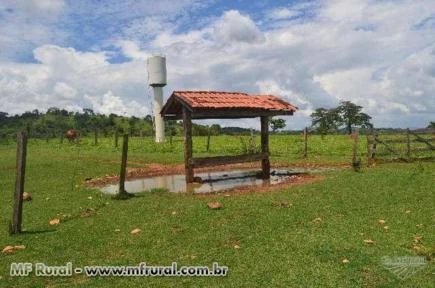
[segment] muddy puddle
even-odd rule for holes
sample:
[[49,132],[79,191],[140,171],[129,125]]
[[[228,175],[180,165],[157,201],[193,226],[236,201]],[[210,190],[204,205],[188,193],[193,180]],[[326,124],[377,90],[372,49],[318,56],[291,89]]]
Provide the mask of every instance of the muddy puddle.
[[[173,175],[167,175],[150,177],[131,180],[125,182],[126,191],[130,193],[137,193],[147,191],[154,189],[164,189],[169,192],[178,193],[182,193],[186,192],[193,193],[212,193],[244,186],[267,185],[275,185],[281,183],[290,181],[294,178],[311,173],[315,173],[325,171],[325,169],[275,169],[271,170],[271,178],[267,180],[260,179],[261,172],[257,169],[245,169],[243,170],[236,170],[212,172],[195,173],[195,177],[201,177],[201,183],[185,184],[185,174]],[[108,194],[114,194],[118,193],[118,184],[114,185],[108,185],[101,188],[101,191]]]

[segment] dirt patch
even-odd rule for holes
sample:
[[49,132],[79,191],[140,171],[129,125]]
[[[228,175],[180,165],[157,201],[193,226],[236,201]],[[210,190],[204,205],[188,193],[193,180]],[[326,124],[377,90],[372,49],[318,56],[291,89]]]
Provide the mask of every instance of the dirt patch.
[[[185,172],[184,164],[168,165],[153,163],[140,168],[127,168],[126,179],[128,180],[132,180],[140,178],[152,177],[166,175],[184,174]],[[257,169],[261,170],[261,164],[257,162],[251,163],[242,163],[223,165],[211,167],[198,168],[194,170],[197,173],[220,171],[244,169]],[[86,186],[93,187],[104,186],[110,184],[116,184],[119,180],[118,175],[107,175],[97,178],[86,178],[85,183]],[[327,167],[331,167],[333,165],[323,165],[307,163],[298,164],[289,166],[288,164],[281,164],[279,163],[272,165],[272,168],[307,168],[311,169]],[[280,185],[284,184],[288,187],[289,182],[299,181],[299,179],[292,178],[279,184],[272,185],[274,187],[280,187]],[[341,165],[336,165],[337,168],[347,168],[351,166],[347,165]],[[305,178],[312,175],[303,175],[297,177]],[[250,186],[250,187],[252,191],[252,186]]]

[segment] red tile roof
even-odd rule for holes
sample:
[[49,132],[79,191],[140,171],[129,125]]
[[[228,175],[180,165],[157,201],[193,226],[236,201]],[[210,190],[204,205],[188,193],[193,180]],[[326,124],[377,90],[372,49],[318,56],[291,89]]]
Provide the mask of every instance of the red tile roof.
[[174,91],[172,95],[174,95],[182,99],[193,108],[252,108],[272,110],[289,110],[296,111],[298,108],[286,102],[275,96],[269,95],[249,95],[245,93],[233,92],[200,91]]
[[245,93],[233,92],[203,91],[174,91],[161,111],[163,115],[175,114],[177,115],[181,114],[181,105],[187,106],[195,115],[195,112],[208,111],[213,111],[216,113],[222,113],[223,116],[228,113],[234,113],[237,111],[244,111],[261,112],[265,113],[269,112],[277,114],[288,114],[290,115],[298,109],[297,107],[286,102],[275,96],[269,95],[249,95]]

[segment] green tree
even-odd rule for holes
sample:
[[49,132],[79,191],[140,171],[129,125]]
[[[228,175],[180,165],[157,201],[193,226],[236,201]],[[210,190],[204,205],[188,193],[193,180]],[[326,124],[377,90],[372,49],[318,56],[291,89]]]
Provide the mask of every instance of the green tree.
[[435,122],[433,121],[431,121],[427,128],[430,128],[435,129]]
[[340,121],[340,118],[336,110],[337,109],[332,109],[318,108],[311,114],[312,122],[312,126],[317,132],[321,134],[323,139],[326,134],[334,132],[337,130],[339,121]]
[[220,135],[221,133],[222,128],[221,127],[219,124],[214,124],[210,126],[210,131],[211,135]]
[[363,107],[355,104],[349,101],[342,101],[339,106],[335,110],[339,117],[339,121],[338,121],[340,125],[344,125],[346,129],[348,134],[352,134],[352,126],[358,126],[366,128],[371,128],[374,126],[370,123],[371,117],[367,114],[361,112]]
[[8,113],[6,112],[0,112],[0,120],[4,120],[8,117]]
[[286,126],[286,122],[285,120],[280,118],[275,118],[277,119],[271,119],[270,122],[270,126],[272,130],[272,131],[274,134],[277,130],[282,129]]

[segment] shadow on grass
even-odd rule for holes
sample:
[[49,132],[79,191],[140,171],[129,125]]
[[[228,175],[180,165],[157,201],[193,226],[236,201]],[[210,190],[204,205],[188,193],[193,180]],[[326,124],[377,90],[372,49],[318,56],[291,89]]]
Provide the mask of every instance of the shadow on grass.
[[45,233],[56,232],[56,229],[46,229],[44,230],[25,230],[23,231],[19,234],[13,234],[10,236],[14,236],[22,234],[30,234],[28,235],[35,234],[41,234]]

